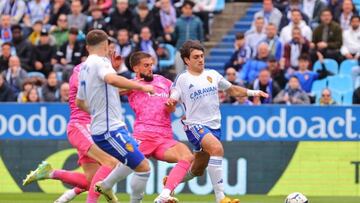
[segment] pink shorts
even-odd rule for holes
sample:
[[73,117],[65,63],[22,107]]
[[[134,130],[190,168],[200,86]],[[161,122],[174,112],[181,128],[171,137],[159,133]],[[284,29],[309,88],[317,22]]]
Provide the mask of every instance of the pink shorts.
[[70,143],[73,147],[77,149],[79,158],[78,160],[78,164],[81,165],[87,163],[97,163],[95,160],[87,156],[87,154],[90,148],[94,143],[91,137],[89,126],[89,124],[73,123],[69,123],[67,127],[67,133],[68,139]]
[[141,139],[145,136],[135,136],[136,140],[139,144],[139,149],[144,155],[144,156],[148,158],[151,157],[155,158],[155,159],[163,161],[164,159],[164,155],[167,150],[174,146],[178,143],[177,141],[171,138],[157,137],[159,138],[153,139]]

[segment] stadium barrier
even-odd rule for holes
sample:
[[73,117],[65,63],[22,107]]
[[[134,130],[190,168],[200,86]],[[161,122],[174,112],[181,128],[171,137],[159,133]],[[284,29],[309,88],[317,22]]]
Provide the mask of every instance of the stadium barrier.
[[[299,191],[309,195],[334,196],[360,196],[360,107],[352,106],[345,107],[291,106],[261,106],[257,107],[221,105],[223,133],[222,141],[225,149],[224,168],[224,180],[226,193],[231,195],[254,194],[284,195],[294,191]],[[40,192],[53,193],[61,193],[68,187],[57,181],[51,180],[43,181],[23,187],[21,181],[27,173],[43,160],[47,160],[56,168],[61,168],[69,170],[80,170],[76,163],[77,159],[76,152],[66,140],[66,127],[69,116],[69,110],[67,104],[61,104],[39,103],[41,104],[0,104],[0,193]],[[159,192],[162,187],[162,179],[168,172],[172,165],[151,160],[151,165],[153,169],[146,192],[150,194]],[[203,176],[181,185],[177,188],[177,192],[190,192],[198,195],[212,193],[212,188],[209,176]],[[172,124],[176,138],[185,141],[186,137],[183,132],[180,120],[183,111],[178,107],[173,116]],[[134,115],[128,105],[123,105],[124,117],[131,132],[134,121]],[[120,192],[130,191],[129,179],[118,184],[116,189]]]

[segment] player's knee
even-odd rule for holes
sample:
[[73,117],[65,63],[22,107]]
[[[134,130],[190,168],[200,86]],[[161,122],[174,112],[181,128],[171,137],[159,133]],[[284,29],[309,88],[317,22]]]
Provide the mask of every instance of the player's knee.
[[181,160],[184,160],[190,163],[192,163],[194,159],[194,156],[190,153],[184,153],[184,155],[181,155]]
[[148,160],[146,159],[144,159],[134,170],[134,171],[139,172],[150,172],[150,165]]
[[224,155],[224,151],[222,146],[220,145],[215,145],[209,150],[208,154],[209,152],[210,156],[222,156]]
[[101,165],[110,167],[111,168],[115,168],[118,163],[119,163],[118,160],[112,157],[108,157],[110,158],[103,159],[101,162]]

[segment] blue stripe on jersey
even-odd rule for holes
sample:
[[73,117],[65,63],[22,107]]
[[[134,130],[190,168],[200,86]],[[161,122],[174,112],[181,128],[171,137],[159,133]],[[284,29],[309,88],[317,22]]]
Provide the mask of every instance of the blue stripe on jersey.
[[172,87],[175,87],[177,81],[179,77],[183,74],[187,72],[187,70],[186,70],[182,71],[182,72],[178,74],[173,83]]
[[107,83],[105,83],[105,88],[106,102],[106,119],[107,131],[108,133],[110,129],[109,128],[109,117],[108,113],[109,115],[108,109],[109,111],[108,104],[108,92]]

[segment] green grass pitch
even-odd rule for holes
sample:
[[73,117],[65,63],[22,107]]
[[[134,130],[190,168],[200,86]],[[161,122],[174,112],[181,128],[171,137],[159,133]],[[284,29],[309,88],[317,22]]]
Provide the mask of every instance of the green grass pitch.
[[[51,203],[60,195],[58,194],[30,193],[23,193],[21,194],[0,194],[0,203]],[[283,203],[285,197],[281,196],[252,195],[246,195],[244,196],[239,196],[241,203]],[[311,203],[360,203],[360,197],[308,197]],[[179,194],[175,196],[179,199],[180,203],[213,203],[214,199],[213,195],[209,195],[203,196],[187,194]],[[81,203],[85,202],[86,195],[82,194],[71,202],[74,203]],[[128,194],[118,194],[120,202],[128,202]],[[151,203],[155,197],[155,195],[147,195],[144,199],[143,203]],[[106,202],[103,198],[98,202],[104,203]]]

